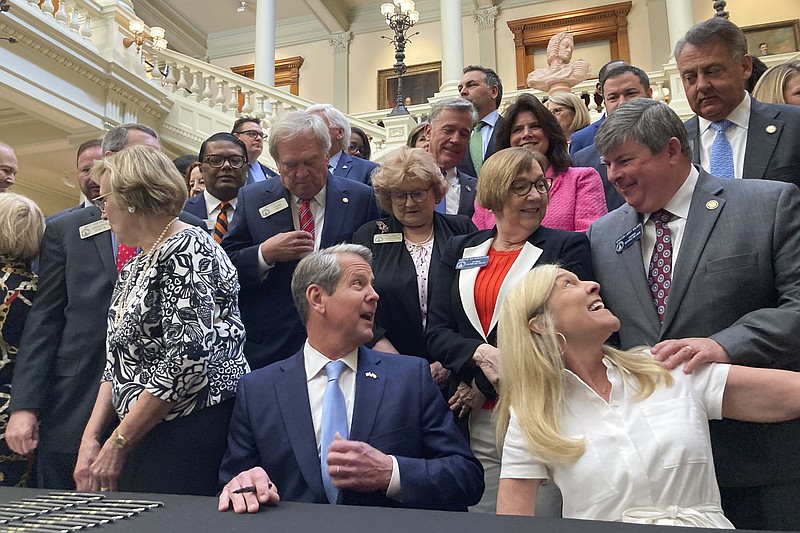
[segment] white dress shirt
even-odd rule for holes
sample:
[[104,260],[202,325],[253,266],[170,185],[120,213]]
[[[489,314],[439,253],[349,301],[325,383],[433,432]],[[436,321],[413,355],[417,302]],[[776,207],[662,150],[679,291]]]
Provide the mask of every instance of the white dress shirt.
[[[734,169],[734,178],[741,178],[743,174],[745,154],[751,107],[751,97],[746,91],[743,100],[726,118],[733,123],[726,131],[726,136],[732,148]],[[698,116],[701,148],[700,157],[701,167],[710,173],[711,149],[717,132],[710,128],[711,122]]]
[[653,522],[665,525],[679,525],[685,516],[697,516],[714,527],[733,527],[722,512],[712,457],[708,420],[721,418],[723,393],[730,365],[722,364],[704,365],[688,375],[680,367],[672,371],[673,387],[659,385],[651,396],[643,400],[636,399],[637,382],[608,359],[603,358],[612,387],[608,403],[571,371],[564,370],[565,401],[560,417],[561,435],[583,439],[586,446],[584,454],[574,462],[541,462],[530,453],[513,410],[504,443],[501,478],[553,480],[563,493],[563,518],[621,521],[624,515],[647,514],[656,518]]
[[[683,184],[664,207],[668,211],[674,215],[668,225],[671,234],[672,248],[672,280],[677,270],[679,254],[693,193],[699,176],[698,170],[693,164],[688,176]],[[656,234],[655,224],[650,218],[651,213],[644,213],[643,218],[643,230],[642,241],[643,263],[645,272],[647,275],[652,254],[655,246]]]
[[[324,393],[327,386],[327,374],[324,366],[331,360],[311,346],[307,339],[303,349],[309,401],[317,446],[317,454],[321,453],[322,422]],[[352,428],[352,423],[355,395],[356,373],[358,369],[358,351],[354,350],[339,360],[344,362],[346,366],[339,378],[339,385],[344,396],[347,410],[348,428]],[[394,456],[390,455],[393,463],[393,470],[389,486],[386,492],[387,497],[400,500],[400,478],[398,462]]]
[[[220,206],[222,201],[215,197],[206,190],[204,190],[203,194],[206,207],[207,219],[216,221],[217,218],[220,212]],[[227,203],[234,209],[228,209],[227,211],[228,225],[232,223],[238,199],[235,197]]]
[[489,143],[497,121],[499,118],[499,114],[496,109],[479,120],[485,124],[480,131],[482,138],[482,154],[485,159]]
[[446,170],[445,178],[450,186],[445,196],[446,200],[445,202],[446,214],[458,214],[460,202],[461,185],[458,178],[457,170],[456,167]]

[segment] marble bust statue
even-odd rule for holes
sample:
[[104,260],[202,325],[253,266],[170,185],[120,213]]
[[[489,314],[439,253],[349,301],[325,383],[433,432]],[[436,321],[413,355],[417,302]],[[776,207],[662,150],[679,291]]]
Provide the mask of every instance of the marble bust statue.
[[527,86],[553,94],[570,91],[571,87],[589,78],[591,67],[588,62],[580,59],[571,63],[574,47],[574,41],[572,35],[567,32],[560,32],[550,39],[547,49],[547,59],[548,67],[536,69],[529,74],[527,80]]

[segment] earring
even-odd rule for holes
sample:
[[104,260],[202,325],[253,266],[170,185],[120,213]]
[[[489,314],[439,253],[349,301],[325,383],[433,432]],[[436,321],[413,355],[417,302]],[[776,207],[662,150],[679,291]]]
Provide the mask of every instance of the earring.
[[567,342],[567,340],[563,334],[559,332],[556,332],[555,335],[559,337],[563,342],[565,345]]
[[128,212],[133,214],[135,211],[136,210],[134,206],[129,206],[128,208]]

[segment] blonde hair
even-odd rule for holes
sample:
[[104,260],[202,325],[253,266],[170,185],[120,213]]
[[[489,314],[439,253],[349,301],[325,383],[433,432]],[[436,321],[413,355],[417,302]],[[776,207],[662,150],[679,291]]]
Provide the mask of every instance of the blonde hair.
[[422,149],[403,146],[387,155],[381,166],[372,173],[372,184],[381,208],[388,213],[392,213],[392,206],[389,196],[392,191],[403,184],[416,179],[427,181],[430,185],[437,202],[446,194],[449,185],[442,175],[431,154]]
[[763,74],[755,86],[753,90],[752,96],[759,101],[767,103],[786,104],[784,93],[785,86],[789,79],[800,73],[800,60],[796,60],[776,65],[770,68]]
[[521,172],[532,172],[535,164],[543,171],[548,165],[547,158],[541,154],[524,148],[514,147],[501,150],[497,152],[483,164],[478,178],[477,189],[477,198],[480,205],[489,210],[498,211],[502,209],[509,196],[511,185]]
[[[570,134],[589,125],[590,121],[589,111],[582,99],[573,93],[569,92],[562,92],[549,97],[548,101],[558,105],[565,106],[573,110],[574,114],[573,119],[569,127]],[[569,133],[565,131],[564,134],[566,135]]]
[[38,254],[45,225],[44,216],[36,203],[24,196],[11,192],[0,193],[0,255],[10,260],[15,260],[30,263]]
[[[510,417],[510,408],[514,409],[529,452],[539,460],[547,462],[573,462],[585,452],[584,440],[564,437],[560,431],[560,419],[565,399],[563,375],[565,367],[552,313],[548,303],[559,269],[558,265],[541,265],[529,272],[505,300],[498,323],[498,346],[500,353],[501,388],[495,414],[497,444],[501,450]],[[662,365],[643,353],[643,348],[635,348],[624,352],[604,345],[603,352],[616,365],[638,382],[638,390],[635,399],[647,399],[661,382],[668,386],[672,386],[672,377]],[[534,333],[529,327],[530,319],[536,319],[542,333]]]
[[107,174],[112,194],[120,207],[133,207],[136,213],[143,215],[179,215],[188,197],[186,182],[170,159],[161,152],[150,147],[137,145],[129,147],[96,162],[92,168],[92,179],[99,183],[102,176]]

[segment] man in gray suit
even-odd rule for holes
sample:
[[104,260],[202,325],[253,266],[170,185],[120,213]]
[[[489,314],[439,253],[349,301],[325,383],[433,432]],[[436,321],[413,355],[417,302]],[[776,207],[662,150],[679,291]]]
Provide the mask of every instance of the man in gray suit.
[[473,127],[477,120],[477,113],[472,103],[462,98],[447,98],[433,105],[425,129],[425,134],[429,141],[427,151],[431,153],[449,184],[448,192],[441,202],[436,206],[436,210],[446,214],[459,214],[473,216],[477,178],[456,168],[467,152]]
[[[637,99],[620,106],[602,125],[594,142],[608,166],[608,177],[628,203],[594,223],[589,231],[594,268],[606,306],[621,319],[620,344],[624,350],[637,345],[651,345],[654,356],[672,368],[684,363],[684,372],[690,372],[701,364],[713,361],[800,371],[800,240],[800,191],[792,185],[761,180],[720,180],[693,166],[686,131],[678,116],[665,105],[649,99]],[[722,490],[724,512],[737,527],[800,530],[800,460],[800,420],[780,424],[762,425],[723,420],[711,423],[711,434],[717,477]]]
[[[698,115],[685,122],[693,152],[693,162],[722,177],[753,178],[784,181],[800,185],[800,107],[795,106],[761,103],[751,97],[744,89],[752,71],[752,59],[747,53],[747,42],[742,30],[727,20],[716,17],[694,26],[675,46],[675,57],[690,107]],[[712,168],[714,144],[724,142],[732,158],[731,173]]]

